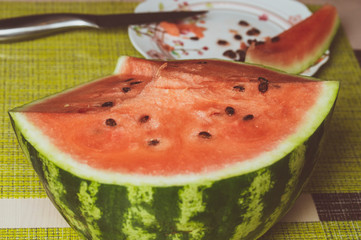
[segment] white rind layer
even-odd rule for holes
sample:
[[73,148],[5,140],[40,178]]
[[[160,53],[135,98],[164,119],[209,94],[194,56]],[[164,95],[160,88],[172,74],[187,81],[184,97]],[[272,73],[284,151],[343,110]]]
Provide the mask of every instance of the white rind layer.
[[327,82],[322,82],[322,88],[318,100],[314,105],[304,116],[303,123],[299,125],[295,132],[271,151],[260,153],[257,157],[237,163],[229,165],[221,169],[213,171],[167,176],[157,176],[133,174],[121,173],[98,169],[82,164],[67,153],[61,152],[56,146],[52,144],[49,138],[26,117],[26,113],[17,111],[10,112],[11,117],[27,141],[33,145],[41,155],[51,161],[59,167],[81,178],[108,184],[117,184],[122,185],[127,184],[136,185],[169,186],[182,185],[192,183],[201,183],[223,179],[248,173],[268,166],[276,162],[284,157],[308,139],[319,127],[330,112],[336,100],[339,87],[339,83],[335,81],[329,81]]

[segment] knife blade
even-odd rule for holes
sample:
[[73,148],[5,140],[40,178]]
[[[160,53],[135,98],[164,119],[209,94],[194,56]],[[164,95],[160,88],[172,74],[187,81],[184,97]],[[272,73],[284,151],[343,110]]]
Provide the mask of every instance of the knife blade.
[[114,14],[102,15],[70,13],[57,13],[45,14],[22,16],[13,18],[9,18],[0,20],[0,42],[17,41],[26,40],[41,37],[60,32],[82,28],[90,28],[101,29],[112,28],[136,24],[143,24],[164,21],[172,21],[189,17],[206,13],[208,11],[173,11],[169,12],[152,12],[136,13]]

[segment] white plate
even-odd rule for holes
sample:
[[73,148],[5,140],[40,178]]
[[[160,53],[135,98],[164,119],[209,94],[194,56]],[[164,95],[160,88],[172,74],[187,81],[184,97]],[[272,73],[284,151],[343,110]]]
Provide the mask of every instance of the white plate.
[[[311,13],[306,6],[299,2],[292,0],[230,0],[226,1],[212,0],[147,0],[136,7],[135,12],[169,11],[184,10],[210,10],[206,15],[185,19],[178,23],[192,24],[204,29],[203,33],[204,37],[197,37],[194,32],[188,31],[181,32],[178,36],[174,36],[167,33],[158,24],[131,25],[128,30],[130,39],[135,48],[145,57],[149,59],[160,59],[164,60],[175,59],[189,59],[212,58],[231,60],[240,60],[237,50],[249,45],[249,41],[254,40],[262,41],[267,37],[271,37],[277,35],[310,15]],[[329,50],[314,65],[301,74],[310,76],[316,73],[319,68],[328,60]],[[246,33],[253,28],[260,30],[259,34],[251,35]],[[240,25],[240,21],[248,22],[248,26]]]

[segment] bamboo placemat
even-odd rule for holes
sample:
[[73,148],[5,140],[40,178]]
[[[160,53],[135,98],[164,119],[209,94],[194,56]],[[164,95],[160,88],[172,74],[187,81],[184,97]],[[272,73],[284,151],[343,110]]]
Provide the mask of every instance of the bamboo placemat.
[[[17,199],[46,198],[46,195],[35,173],[19,148],[8,118],[7,111],[12,108],[87,81],[111,74],[120,55],[142,56],[132,46],[128,38],[126,27],[105,31],[85,30],[69,32],[32,41],[0,44],[0,136],[0,199]],[[304,193],[311,195],[318,215],[319,221],[280,222],[261,239],[361,239],[361,137],[361,71],[342,27],[333,41],[330,59],[315,76],[325,80],[341,80],[341,89],[329,131],[326,148]],[[137,3],[129,2],[0,2],[0,18],[29,14],[51,12],[76,12],[105,14],[109,13],[132,12]],[[4,228],[0,227],[0,239],[80,239],[71,228]]]

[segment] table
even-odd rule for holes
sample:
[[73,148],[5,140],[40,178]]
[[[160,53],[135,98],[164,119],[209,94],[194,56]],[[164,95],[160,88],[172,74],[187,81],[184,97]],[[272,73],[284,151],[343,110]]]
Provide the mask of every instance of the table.
[[[56,35],[34,41],[0,44],[0,123],[0,240],[11,239],[80,239],[56,211],[49,201],[37,177],[30,164],[23,155],[17,143],[7,115],[9,109],[78,84],[110,74],[114,69],[117,58],[121,55],[142,56],[131,46],[125,28],[101,32],[85,30]],[[261,239],[361,239],[361,90],[361,70],[353,50],[361,50],[357,37],[348,26],[343,24],[336,36],[330,49],[332,54],[328,63],[317,73],[316,77],[327,80],[341,80],[341,90],[331,124],[326,149],[323,153],[313,175],[293,209]],[[31,1],[21,2],[0,2],[0,18],[24,14],[51,12],[68,12],[101,13],[132,12],[137,2],[104,2],[91,1],[67,2],[56,1],[52,2]],[[341,20],[349,21],[348,15],[343,12]],[[355,4],[354,0],[348,0],[341,3],[347,5],[349,1]],[[316,5],[309,5],[312,10],[318,9]],[[309,4],[320,3],[317,1],[308,1]],[[340,5],[340,0],[334,2]],[[351,42],[347,37],[353,37]]]

